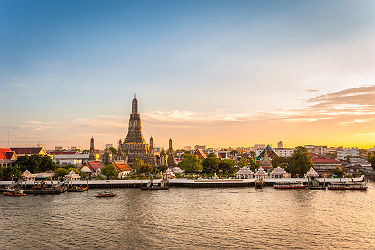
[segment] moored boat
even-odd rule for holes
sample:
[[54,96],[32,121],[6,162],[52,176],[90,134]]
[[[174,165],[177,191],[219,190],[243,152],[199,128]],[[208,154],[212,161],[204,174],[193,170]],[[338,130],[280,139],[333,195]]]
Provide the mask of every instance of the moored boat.
[[274,185],[274,188],[277,189],[303,189],[307,187],[307,185],[306,185],[301,182],[294,183],[292,182],[281,182],[283,183],[278,183]]
[[73,186],[69,187],[67,191],[70,192],[83,192],[88,190],[88,189],[87,185],[86,187],[78,186]]
[[367,184],[366,183],[348,182],[341,182],[339,183],[333,183],[328,186],[328,190],[367,190],[368,188]]
[[25,196],[24,190],[19,187],[9,187],[3,194],[7,196],[14,196],[16,197],[21,196]]
[[101,192],[100,192],[96,195],[94,196],[98,198],[108,197],[112,197],[117,196],[117,194],[112,192],[113,191],[103,191]]

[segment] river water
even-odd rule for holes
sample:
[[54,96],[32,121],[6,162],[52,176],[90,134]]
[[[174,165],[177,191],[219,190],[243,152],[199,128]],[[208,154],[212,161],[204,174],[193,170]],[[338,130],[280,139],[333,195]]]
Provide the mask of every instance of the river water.
[[101,199],[93,197],[98,190],[90,190],[84,193],[67,193],[56,195],[13,197],[0,196],[0,248],[107,248],[159,248],[170,247],[185,248],[208,247],[214,248],[221,247],[282,248],[373,248],[375,244],[375,183],[369,183],[369,189],[365,191],[279,190],[268,187],[262,190],[256,190],[252,187],[244,188],[197,189],[181,188],[174,188],[164,191],[144,191],[137,189],[113,189],[118,193],[118,197]]

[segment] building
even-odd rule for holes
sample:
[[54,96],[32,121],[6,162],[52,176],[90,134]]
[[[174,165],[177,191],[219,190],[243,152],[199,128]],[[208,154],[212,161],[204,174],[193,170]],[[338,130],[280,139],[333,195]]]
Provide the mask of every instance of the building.
[[61,165],[67,165],[71,164],[77,166],[75,167],[80,167],[84,164],[83,163],[89,160],[89,154],[78,154],[74,152],[68,151],[67,151],[60,154],[53,154],[53,161]]
[[55,151],[62,151],[63,149],[63,147],[61,146],[55,146]]
[[254,173],[251,171],[249,167],[243,166],[245,167],[240,168],[238,172],[236,174],[236,178],[239,179],[250,179],[254,177]]
[[205,152],[201,149],[196,149],[194,153],[194,155],[197,155],[200,159],[204,160],[203,159],[207,158],[207,156]]
[[148,162],[151,166],[155,168],[157,165],[155,156],[154,147],[153,141],[153,137],[151,135],[150,139],[149,150]]
[[176,166],[176,163],[174,157],[174,153],[172,143],[172,139],[170,139],[169,142],[168,156],[167,160],[168,168],[172,168]]
[[291,157],[293,154],[295,150],[295,148],[282,148],[278,147],[273,149],[278,156],[283,157]]
[[105,148],[107,149],[108,148],[113,147],[113,144],[105,144]]
[[88,174],[90,176],[98,176],[100,174],[100,170],[104,167],[103,163],[99,161],[87,161],[80,170],[81,171],[84,173]]
[[16,159],[16,153],[9,148],[0,148],[0,166],[3,167],[7,167],[12,165],[12,164]]
[[129,174],[131,173],[132,169],[126,162],[122,161],[118,162],[115,161],[111,163],[113,164],[111,165],[115,166],[115,167],[118,172],[118,176],[119,178],[123,178]]
[[314,166],[314,168],[318,174],[331,174],[334,168],[335,169],[337,167],[341,167],[341,162],[335,159],[329,159],[318,155],[314,153],[310,153],[310,155],[312,158],[312,162]]
[[274,168],[270,174],[271,179],[272,178],[276,178],[277,179],[289,177],[287,172],[282,168],[280,167],[276,167],[275,170]]
[[328,151],[328,150],[327,146],[323,146],[309,145],[305,145],[304,147],[306,148],[309,153],[313,153],[317,154],[322,155],[326,154]]
[[136,163],[137,160],[142,160],[147,163],[149,159],[149,149],[147,144],[146,144],[142,134],[141,122],[140,115],[138,111],[138,101],[135,94],[132,103],[132,112],[130,115],[128,131],[127,135],[123,144],[122,149],[124,153],[128,163],[130,167],[133,167]]
[[23,156],[28,155],[26,156],[37,155],[48,155],[44,147],[16,147],[18,148],[13,147],[12,146],[11,151],[14,151],[16,155],[16,158],[20,157],[18,156]]
[[350,148],[344,148],[343,150],[337,151],[337,157],[339,160],[343,160],[346,159],[347,156],[352,157],[358,157],[359,155],[359,149],[357,147],[355,147]]
[[97,160],[95,149],[94,142],[94,138],[92,137],[90,141],[90,145],[89,158],[90,161],[94,161]]
[[65,175],[65,179],[71,181],[79,181],[80,179],[80,175],[76,173],[72,170],[68,175]]
[[279,148],[283,148],[284,146],[282,141],[279,141],[277,144],[278,149]]

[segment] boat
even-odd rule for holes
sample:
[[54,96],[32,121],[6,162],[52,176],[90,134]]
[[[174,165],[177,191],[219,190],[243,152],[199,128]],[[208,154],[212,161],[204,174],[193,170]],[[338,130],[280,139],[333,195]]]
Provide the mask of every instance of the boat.
[[103,191],[101,192],[100,192],[96,195],[94,196],[98,198],[108,197],[112,197],[117,196],[117,194],[112,192],[113,191]]
[[367,190],[368,188],[367,184],[366,183],[350,182],[340,182],[338,183],[333,183],[328,186],[328,190]]
[[275,189],[303,189],[307,187],[307,185],[306,185],[301,182],[283,182],[281,183],[276,183],[274,186]]
[[53,183],[52,176],[50,180],[51,182],[50,186],[49,184],[48,186],[44,179],[39,184],[35,184],[31,189],[24,190],[24,193],[29,194],[59,194],[64,192],[67,191],[67,187],[66,186],[58,185],[54,185]]
[[24,190],[19,187],[11,187],[7,188],[3,194],[7,196],[14,196],[16,197],[21,196],[25,196]]
[[166,184],[168,183],[163,181],[158,183],[150,182],[145,185],[147,186],[142,186],[141,189],[144,190],[168,190],[169,188],[168,184]]
[[70,192],[83,192],[88,190],[88,189],[87,185],[86,187],[78,186],[72,186],[68,188],[67,191]]

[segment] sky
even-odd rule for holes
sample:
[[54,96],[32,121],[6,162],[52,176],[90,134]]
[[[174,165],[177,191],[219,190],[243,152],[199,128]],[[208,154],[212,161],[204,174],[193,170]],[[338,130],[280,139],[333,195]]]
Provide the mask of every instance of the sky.
[[369,0],[287,0],[283,1],[273,0],[178,0],[138,0],[134,1],[100,0],[0,0],[0,147],[14,146],[34,146],[39,144],[49,148],[56,146],[88,148],[91,135],[95,138],[97,148],[104,148],[106,143],[115,144],[126,136],[133,95],[137,94],[142,121],[143,134],[147,142],[152,134],[156,146],[167,147],[169,138],[173,139],[175,148],[198,144],[212,147],[247,146],[260,143],[274,144],[281,139],[287,147],[310,144],[334,146],[355,146],[371,149],[375,144],[375,1]]

